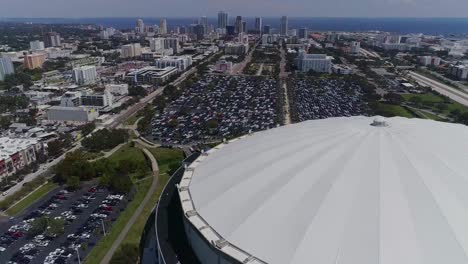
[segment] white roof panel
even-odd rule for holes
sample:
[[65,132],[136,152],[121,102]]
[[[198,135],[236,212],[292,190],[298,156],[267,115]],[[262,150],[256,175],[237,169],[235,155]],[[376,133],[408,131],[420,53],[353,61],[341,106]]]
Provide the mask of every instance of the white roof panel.
[[260,132],[228,144],[202,157],[194,168],[194,173],[190,183],[190,194],[198,214],[221,236],[231,244],[265,262],[299,264],[308,263],[373,264],[413,264],[468,263],[468,127],[461,125],[398,117],[386,119],[388,126],[371,126],[374,117],[351,117],[310,121]]

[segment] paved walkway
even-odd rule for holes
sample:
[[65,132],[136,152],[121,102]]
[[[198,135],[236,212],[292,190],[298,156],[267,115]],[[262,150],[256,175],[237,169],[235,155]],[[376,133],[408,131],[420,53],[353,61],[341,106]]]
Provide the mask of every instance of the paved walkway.
[[283,91],[284,95],[284,104],[283,108],[284,116],[284,125],[288,125],[292,123],[291,115],[290,110],[289,94],[286,80],[289,75],[289,74],[286,70],[286,58],[285,51],[282,47],[280,50],[281,54],[280,71],[280,86]]
[[159,168],[156,160],[150,151],[143,147],[142,149],[145,155],[150,159],[154,178],[151,186],[144,199],[124,228],[121,232],[118,237],[113,243],[111,247],[100,263],[105,264],[109,263],[113,255],[117,250],[124,239],[128,233],[131,227],[133,226],[137,219],[141,214],[144,208],[154,194],[156,190],[158,184],[159,174]]

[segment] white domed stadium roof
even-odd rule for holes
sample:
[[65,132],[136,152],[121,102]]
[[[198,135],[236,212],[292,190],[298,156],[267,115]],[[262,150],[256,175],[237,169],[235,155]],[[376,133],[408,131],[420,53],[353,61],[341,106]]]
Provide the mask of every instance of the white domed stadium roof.
[[[424,120],[400,118],[350,117],[309,121],[256,133],[213,149],[193,164],[190,177],[184,177],[180,185],[189,189],[189,197],[182,201],[184,211],[201,218],[224,242],[234,246],[262,261],[273,264],[335,263],[344,264],[451,264],[468,263],[468,126]],[[190,200],[192,206],[183,203]]]

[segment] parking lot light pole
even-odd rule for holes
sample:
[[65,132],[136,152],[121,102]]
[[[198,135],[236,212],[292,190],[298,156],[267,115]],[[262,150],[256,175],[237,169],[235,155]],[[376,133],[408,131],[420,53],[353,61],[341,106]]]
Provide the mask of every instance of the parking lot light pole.
[[77,255],[78,259],[78,263],[81,264],[81,262],[79,252],[79,248],[77,247],[75,248]]
[[105,225],[103,220],[101,217],[101,221],[104,235],[105,237],[106,235]]

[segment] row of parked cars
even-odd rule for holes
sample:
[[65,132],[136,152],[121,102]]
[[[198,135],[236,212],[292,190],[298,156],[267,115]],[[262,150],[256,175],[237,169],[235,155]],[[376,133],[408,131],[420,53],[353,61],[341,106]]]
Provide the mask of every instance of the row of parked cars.
[[[104,220],[110,216],[114,210],[114,207],[117,206],[124,197],[123,195],[117,195],[109,194],[101,203],[98,208],[94,209],[87,219],[85,223],[78,228],[75,232],[67,235],[67,240],[54,250],[50,252],[44,261],[44,264],[66,263],[75,254],[77,254],[83,243],[87,243],[90,239],[93,233],[98,229],[105,228]],[[95,193],[99,191],[95,188],[92,188],[74,203],[72,208],[73,212],[79,213],[85,208],[89,208],[89,204],[96,199]],[[94,246],[95,242],[91,242],[90,245]],[[66,214],[69,213],[67,210]]]

